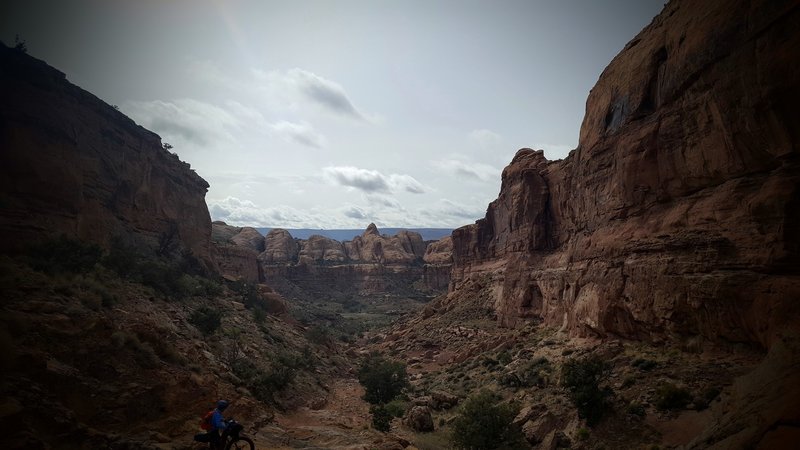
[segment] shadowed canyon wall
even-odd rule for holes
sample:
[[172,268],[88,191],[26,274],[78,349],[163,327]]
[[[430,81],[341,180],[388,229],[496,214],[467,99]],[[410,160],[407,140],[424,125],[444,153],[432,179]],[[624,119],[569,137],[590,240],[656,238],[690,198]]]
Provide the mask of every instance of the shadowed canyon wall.
[[3,251],[22,250],[21,246],[62,235],[95,242],[108,247],[112,238],[120,238],[130,244],[155,248],[168,243],[189,251],[209,269],[214,269],[210,251],[210,218],[205,202],[205,194],[209,185],[185,163],[163,148],[159,136],[137,125],[113,107],[67,81],[65,75],[41,61],[4,46],[0,46],[0,165],[0,232],[5,237],[0,243]]
[[607,335],[658,340],[671,337],[751,342],[768,347],[782,328],[799,326],[797,300],[800,296],[800,206],[798,148],[800,141],[800,72],[792,69],[800,59],[800,8],[795,1],[734,1],[690,2],[672,1],[605,69],[588,98],[578,146],[565,160],[547,161],[540,151],[521,149],[503,173],[500,197],[489,205],[485,218],[453,232],[454,267],[448,302],[481,289],[492,292],[500,324],[513,327],[527,320],[539,320],[579,336]]

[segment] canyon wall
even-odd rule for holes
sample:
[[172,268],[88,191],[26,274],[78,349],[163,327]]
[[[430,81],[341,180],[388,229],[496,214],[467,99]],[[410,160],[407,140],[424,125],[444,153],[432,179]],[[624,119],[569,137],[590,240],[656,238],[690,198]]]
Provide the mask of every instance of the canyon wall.
[[350,241],[341,242],[321,236],[315,235],[306,240],[294,239],[286,230],[272,229],[265,238],[265,249],[258,257],[265,281],[285,296],[300,295],[320,299],[343,299],[362,296],[400,296],[412,298],[428,298],[445,291],[449,283],[452,248],[449,237],[427,244],[417,232],[402,231],[394,236],[381,235],[374,224],[370,224],[363,234]]
[[730,1],[698,2],[670,1],[661,13],[613,59],[589,94],[578,146],[565,160],[547,161],[541,151],[521,149],[503,172],[500,197],[489,205],[485,219],[453,231],[453,267],[448,303],[480,290],[491,293],[500,324],[512,327],[533,319],[580,336],[617,336],[640,339],[687,338],[747,342],[768,347],[786,327],[797,329],[800,292],[800,206],[798,148],[800,141],[800,72],[793,70],[800,58],[800,8],[795,1]]
[[20,251],[32,243],[63,235],[109,246],[111,239],[118,238],[131,245],[156,249],[165,244],[190,253],[209,270],[215,270],[210,247],[210,218],[205,202],[205,194],[209,185],[185,163],[163,148],[159,136],[137,125],[115,108],[67,81],[63,73],[22,52],[0,45],[0,159],[0,232],[4,237],[0,243],[0,251]]

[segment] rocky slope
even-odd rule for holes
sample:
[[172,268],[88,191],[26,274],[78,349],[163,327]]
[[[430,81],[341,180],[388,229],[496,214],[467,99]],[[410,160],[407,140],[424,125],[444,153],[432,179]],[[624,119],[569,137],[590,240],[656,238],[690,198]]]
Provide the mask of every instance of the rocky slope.
[[797,332],[800,288],[800,230],[798,145],[800,117],[794,106],[800,99],[798,72],[786,69],[800,60],[800,35],[795,32],[800,14],[796,2],[722,1],[695,3],[674,1],[610,63],[589,95],[578,147],[563,161],[548,162],[540,151],[520,150],[503,173],[500,197],[489,205],[485,219],[453,232],[454,265],[451,301],[480,284],[490,288],[500,324],[514,327],[534,318],[578,336],[613,336],[653,340],[666,338],[745,342],[769,348],[787,326]]
[[113,239],[159,252],[188,251],[209,270],[214,270],[210,245],[210,218],[204,199],[208,184],[175,155],[164,149],[159,136],[137,125],[113,107],[67,81],[64,74],[24,53],[0,45],[0,146],[3,150],[0,154],[0,232],[5,237],[0,242],[2,251],[21,251],[20,247],[61,235],[99,243],[107,248]]

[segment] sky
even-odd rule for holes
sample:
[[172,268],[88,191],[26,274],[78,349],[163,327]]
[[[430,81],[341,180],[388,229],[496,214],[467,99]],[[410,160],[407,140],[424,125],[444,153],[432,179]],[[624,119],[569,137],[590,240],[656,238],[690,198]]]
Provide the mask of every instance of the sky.
[[122,0],[60,1],[3,1],[0,7],[0,40],[12,46],[17,35],[25,41],[29,53],[64,72],[72,83],[88,90],[160,136],[211,185],[206,197],[212,219],[242,226],[297,228],[365,228],[372,221],[380,227],[460,227],[481,218],[500,189],[500,174],[519,148],[543,149],[548,160],[563,159],[576,145],[588,93],[607,64],[662,8],[665,0],[642,0],[350,1]]

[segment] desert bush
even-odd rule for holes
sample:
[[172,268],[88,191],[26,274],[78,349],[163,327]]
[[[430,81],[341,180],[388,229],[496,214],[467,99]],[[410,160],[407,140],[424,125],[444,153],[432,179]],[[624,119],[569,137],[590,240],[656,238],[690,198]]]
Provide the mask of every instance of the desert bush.
[[324,326],[317,325],[310,328],[306,333],[306,337],[308,341],[317,345],[326,346],[331,343],[331,337],[329,332]]
[[568,389],[570,398],[577,409],[580,417],[586,419],[588,425],[592,426],[598,423],[610,406],[609,397],[613,394],[609,387],[600,387],[610,374],[609,364],[597,357],[589,357],[581,360],[575,359],[565,362],[562,368],[563,384]]
[[204,336],[208,336],[212,334],[220,327],[222,315],[220,311],[206,306],[202,306],[194,311],[189,318],[189,322],[195,326]]
[[389,402],[402,392],[404,388],[408,387],[408,377],[406,371],[406,366],[401,362],[388,360],[377,354],[372,354],[362,364],[359,370],[358,376],[359,382],[365,387],[365,393],[364,400],[373,404],[384,404]]
[[260,324],[259,325],[264,323],[266,319],[266,313],[263,309],[259,308],[254,308],[253,311],[253,320],[256,324]]
[[108,253],[103,257],[102,262],[103,266],[113,271],[123,278],[130,278],[136,271],[138,262],[141,258],[136,248],[128,245],[119,237],[112,238],[110,247]]
[[147,342],[142,342],[137,334],[131,332],[121,331],[116,331],[111,336],[111,341],[113,345],[119,349],[128,348],[132,350],[135,359],[143,368],[155,368],[158,364],[160,360],[152,346]]
[[645,417],[646,413],[644,406],[639,402],[633,401],[628,405],[627,409],[627,413],[641,417]]
[[197,296],[216,297],[222,293],[222,287],[219,282],[205,277],[200,262],[188,251],[177,255],[170,253],[158,257],[153,255],[148,256],[143,254],[135,247],[127,244],[120,238],[113,238],[108,252],[102,259],[103,266],[117,273],[120,277],[146,285],[162,295],[176,299],[181,299],[191,296]]
[[232,364],[232,368],[236,376],[243,381],[257,399],[265,403],[275,404],[275,394],[284,389],[293,381],[295,374],[294,368],[287,365],[282,359],[276,358],[273,360],[269,368],[265,369],[244,358],[240,358]]
[[408,402],[398,398],[396,398],[386,404],[385,407],[386,410],[392,417],[402,418],[408,408]]
[[30,247],[27,254],[29,265],[35,270],[49,274],[64,273],[85,273],[91,271],[101,260],[103,252],[99,246],[82,241],[68,238],[63,235],[56,239],[46,241]]
[[371,405],[370,410],[372,417],[372,424],[375,429],[382,432],[386,432],[390,431],[391,426],[390,426],[393,415],[382,405]]
[[516,406],[508,404],[501,404],[496,396],[486,390],[481,392],[467,399],[461,406],[458,414],[452,422],[452,428],[451,443],[455,448],[475,450],[492,449],[516,449],[528,448],[520,429],[511,422],[519,412]]
[[692,400],[692,396],[690,392],[684,388],[680,387],[668,382],[665,382],[658,387],[655,394],[655,399],[654,403],[657,409],[662,410],[670,410],[683,409]]
[[649,371],[658,366],[657,361],[640,358],[636,358],[638,359],[633,360],[631,364],[633,367],[637,367],[643,371]]
[[502,365],[504,366],[508,364],[512,361],[512,358],[509,352],[504,350],[505,351],[500,352],[497,357],[497,361]]

